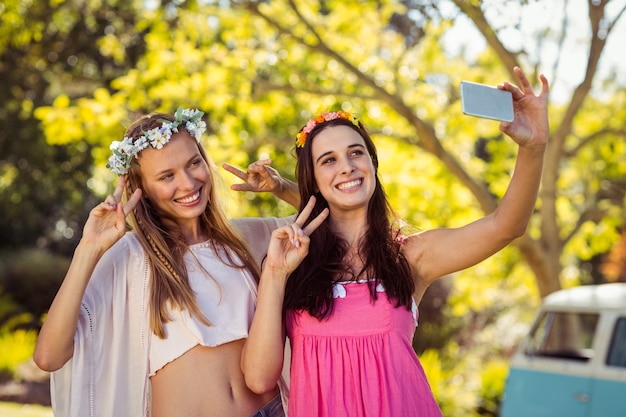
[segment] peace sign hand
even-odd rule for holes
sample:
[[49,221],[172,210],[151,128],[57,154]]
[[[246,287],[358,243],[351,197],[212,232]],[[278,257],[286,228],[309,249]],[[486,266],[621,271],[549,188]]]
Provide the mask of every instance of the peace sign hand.
[[117,186],[113,194],[106,197],[105,201],[101,203],[90,211],[89,217],[85,224],[83,231],[82,241],[86,243],[90,243],[99,248],[101,252],[105,251],[121,238],[126,233],[126,223],[125,218],[137,205],[141,197],[141,189],[135,190],[130,199],[124,204],[120,203],[125,183],[124,177],[119,177]]
[[273,192],[280,188],[282,178],[276,169],[270,166],[273,160],[269,159],[255,161],[249,165],[246,172],[232,165],[226,163],[221,166],[226,170],[246,182],[243,184],[235,184],[231,185],[231,189],[237,191],[268,192]]
[[272,270],[274,276],[280,277],[285,282],[290,273],[294,271],[301,262],[307,256],[310,242],[309,236],[325,221],[330,211],[326,208],[304,228],[300,225],[304,224],[311,214],[316,202],[315,197],[312,196],[306,206],[297,217],[294,223],[275,230],[272,234],[269,246],[266,260],[263,266],[263,270]]

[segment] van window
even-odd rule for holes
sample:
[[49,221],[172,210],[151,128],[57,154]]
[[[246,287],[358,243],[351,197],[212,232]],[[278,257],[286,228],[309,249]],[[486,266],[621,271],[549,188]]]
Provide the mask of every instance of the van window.
[[542,356],[586,362],[592,358],[594,353],[592,348],[593,338],[598,322],[599,314],[595,313],[561,312],[545,312],[532,330],[530,342],[526,349],[526,354],[532,356]]
[[626,317],[621,317],[616,322],[611,341],[609,352],[607,359],[607,365],[621,367],[626,367]]

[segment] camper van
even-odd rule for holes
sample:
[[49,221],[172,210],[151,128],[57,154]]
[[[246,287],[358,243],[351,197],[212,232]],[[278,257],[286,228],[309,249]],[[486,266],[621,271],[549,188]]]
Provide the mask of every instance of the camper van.
[[558,291],[549,295],[545,298],[529,333],[520,344],[511,361],[502,401],[500,417],[626,417],[626,282],[600,285],[584,286]]

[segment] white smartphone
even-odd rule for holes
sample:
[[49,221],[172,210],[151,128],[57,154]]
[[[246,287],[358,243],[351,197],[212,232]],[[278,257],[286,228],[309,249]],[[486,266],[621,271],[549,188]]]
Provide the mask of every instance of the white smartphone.
[[502,121],[512,122],[514,118],[512,95],[509,91],[501,90],[496,87],[467,81],[461,81],[460,87],[462,110],[464,114],[484,118]]

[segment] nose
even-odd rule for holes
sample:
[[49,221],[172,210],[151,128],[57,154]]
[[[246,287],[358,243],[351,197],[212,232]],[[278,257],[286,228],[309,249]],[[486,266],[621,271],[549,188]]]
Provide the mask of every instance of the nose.
[[178,176],[178,185],[179,189],[186,190],[192,190],[194,187],[195,182],[194,181],[192,176],[189,172],[185,171],[181,171],[183,172]]
[[350,174],[355,171],[355,168],[353,162],[348,158],[342,158],[340,169],[341,174]]

